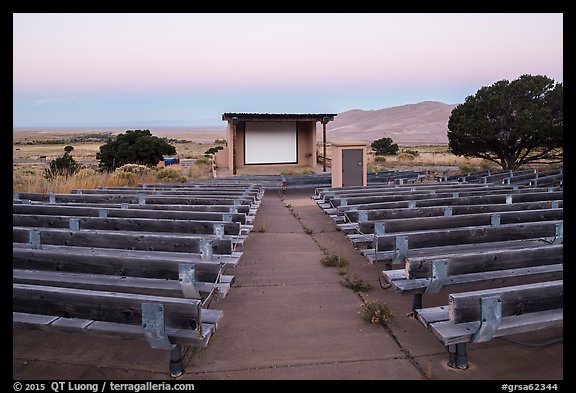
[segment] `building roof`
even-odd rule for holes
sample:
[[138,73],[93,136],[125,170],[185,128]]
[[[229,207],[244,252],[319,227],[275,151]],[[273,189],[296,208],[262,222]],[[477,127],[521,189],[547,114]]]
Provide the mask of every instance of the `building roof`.
[[329,114],[325,113],[319,114],[318,113],[312,114],[303,114],[285,113],[281,114],[277,113],[222,113],[222,121],[231,121],[235,116],[240,121],[265,121],[269,120],[284,121],[318,121],[322,122],[324,118],[328,118],[327,122],[332,121],[337,114]]

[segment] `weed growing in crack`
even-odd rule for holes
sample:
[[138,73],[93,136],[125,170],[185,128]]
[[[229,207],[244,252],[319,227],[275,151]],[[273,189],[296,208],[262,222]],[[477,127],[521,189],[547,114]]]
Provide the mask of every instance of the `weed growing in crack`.
[[349,265],[348,261],[344,258],[336,255],[330,255],[326,256],[321,259],[321,263],[326,266],[328,266],[340,268],[347,268]]
[[355,292],[364,292],[368,291],[372,289],[372,285],[369,283],[361,279],[356,276],[355,277],[354,279],[350,279],[347,275],[343,279],[340,284],[354,291]]
[[392,322],[394,315],[392,311],[388,305],[384,303],[377,301],[370,302],[366,302],[362,304],[359,313],[360,317],[366,321],[375,324],[379,324],[384,326],[388,326]]

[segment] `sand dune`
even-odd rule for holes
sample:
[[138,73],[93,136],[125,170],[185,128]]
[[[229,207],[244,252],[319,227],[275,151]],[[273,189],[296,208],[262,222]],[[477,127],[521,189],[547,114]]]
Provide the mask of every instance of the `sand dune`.
[[[328,126],[328,140],[364,140],[369,142],[384,137],[390,137],[398,144],[444,144],[448,142],[447,135],[447,123],[452,109],[456,106],[434,101],[426,101],[418,103],[386,108],[378,110],[362,110],[356,109],[340,113]],[[321,140],[322,134],[318,132],[318,139]]]

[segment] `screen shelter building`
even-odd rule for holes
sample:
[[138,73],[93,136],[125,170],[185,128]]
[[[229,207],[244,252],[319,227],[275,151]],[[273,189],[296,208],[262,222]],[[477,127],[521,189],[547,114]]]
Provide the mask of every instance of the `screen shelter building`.
[[226,167],[235,175],[238,168],[254,166],[277,166],[314,167],[316,160],[316,123],[320,122],[323,127],[323,145],[326,145],[326,126],[328,122],[333,121],[336,114],[281,114],[259,113],[223,113],[222,120],[228,122],[226,135],[227,147],[217,155],[217,166]]

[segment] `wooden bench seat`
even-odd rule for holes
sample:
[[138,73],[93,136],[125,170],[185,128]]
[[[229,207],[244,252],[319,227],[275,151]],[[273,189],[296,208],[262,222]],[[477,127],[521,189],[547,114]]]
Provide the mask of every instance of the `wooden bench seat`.
[[240,235],[241,225],[237,222],[181,220],[150,218],[126,218],[69,216],[51,215],[21,214],[12,214],[13,226],[30,227],[71,228],[75,219],[78,229],[129,231],[164,232],[190,234],[207,234],[209,235],[216,234],[218,228],[223,235]]
[[20,328],[72,332],[116,338],[147,340],[152,348],[171,350],[170,373],[175,377],[182,374],[181,345],[205,347],[213,333],[222,315],[222,312],[210,312],[208,320],[203,320],[203,311],[200,300],[126,293],[40,285],[13,283],[13,328]]
[[[242,257],[243,252],[235,251],[230,254],[212,254],[212,259],[199,253],[121,249],[42,244],[40,249],[34,249],[30,243],[13,243],[13,264],[18,263],[21,268],[33,268],[37,266],[46,265],[48,270],[66,270],[84,272],[90,272],[89,268],[105,274],[129,274],[143,277],[162,278],[176,277],[178,263],[192,263],[200,267],[206,266],[210,269],[219,269],[215,264],[224,267],[235,267]],[[83,268],[89,270],[72,270]]]
[[404,268],[395,270],[385,270],[381,272],[381,280],[389,285],[398,293],[402,295],[414,295],[413,310],[422,308],[422,295],[439,292],[441,290],[456,290],[463,285],[483,286],[490,283],[504,284],[509,280],[524,278],[543,280],[559,279],[563,277],[563,245],[542,245],[538,247],[527,247],[515,249],[499,249],[481,252],[473,252],[456,254],[434,255],[406,259]]
[[530,222],[513,224],[461,227],[456,228],[392,233],[394,234],[375,235],[372,247],[375,253],[382,251],[393,251],[392,263],[403,263],[408,248],[416,248],[446,246],[456,246],[464,244],[480,244],[500,241],[523,240],[547,237],[555,237],[562,238],[563,221],[559,220],[540,222]]
[[[481,213],[461,215],[456,216],[450,215],[435,217],[424,217],[382,220],[374,221],[360,221],[356,223],[344,224],[340,224],[340,227],[347,232],[347,236],[352,243],[357,247],[366,246],[374,240],[374,235],[375,229],[379,234],[390,233],[405,232],[436,229],[449,229],[463,227],[512,224],[534,222],[563,220],[563,208],[548,209],[511,211],[495,213]],[[355,229],[356,233],[352,233]]]
[[148,203],[144,205],[136,203],[102,202],[59,202],[51,203],[48,201],[32,201],[25,199],[13,199],[13,205],[20,204],[20,205],[45,206],[79,207],[104,208],[111,208],[131,210],[157,210],[179,212],[202,212],[239,213],[249,214],[251,207],[250,205],[232,205],[210,204],[212,205],[200,204],[193,205],[187,204],[156,204]]
[[402,194],[392,193],[370,196],[364,196],[360,194],[357,196],[346,198],[334,198],[330,200],[330,204],[335,208],[371,204],[376,204],[390,202],[412,201],[418,206],[424,206],[432,204],[434,199],[447,200],[453,200],[454,204],[469,204],[458,202],[475,201],[479,200],[498,201],[500,196],[511,196],[519,202],[521,201],[525,202],[533,200],[543,200],[538,198],[538,194],[544,193],[545,194],[549,193],[553,194],[555,199],[561,199],[562,191],[558,188],[517,189],[513,189],[511,185],[506,188],[499,188],[491,187],[473,191],[462,191],[436,192],[435,190],[417,191]]
[[100,208],[96,207],[41,204],[13,204],[12,210],[13,214],[24,214],[58,216],[91,217],[120,218],[136,218],[181,220],[237,222],[241,224],[246,224],[246,213],[180,211],[153,209],[144,209]]
[[335,209],[342,213],[352,210],[392,209],[407,208],[413,208],[439,206],[480,205],[491,204],[506,204],[545,201],[563,200],[563,191],[554,191],[530,192],[522,191],[524,192],[514,193],[507,192],[499,194],[490,194],[477,196],[463,197],[428,198],[426,199],[407,199],[394,201],[362,203],[352,205],[350,204],[342,205],[343,200],[340,200],[339,204]]
[[38,232],[42,244],[69,245],[87,247],[93,247],[166,251],[200,253],[202,242],[211,242],[213,254],[231,254],[234,248],[232,238],[218,238],[214,235],[202,235],[140,232],[104,230],[87,230],[71,231],[70,229],[56,228],[24,227],[13,226],[13,242],[20,243],[26,243],[30,241],[31,232]]
[[253,203],[252,198],[244,198],[224,197],[220,198],[204,197],[171,196],[149,195],[136,195],[130,194],[126,195],[120,194],[54,194],[32,193],[19,193],[18,198],[33,201],[39,201],[59,203],[63,202],[68,203],[72,202],[79,203],[92,203],[96,202],[109,203],[124,203],[144,205],[149,204],[153,204],[200,205],[250,205]]
[[392,209],[354,210],[349,210],[344,213],[347,221],[351,223],[361,221],[376,221],[392,219],[414,218],[425,217],[435,217],[449,215],[453,216],[484,213],[494,213],[512,211],[519,211],[544,209],[563,208],[563,200],[557,200],[555,201],[547,201],[527,202],[508,204],[488,204],[472,205],[440,206]]
[[[17,283],[38,285],[53,286],[115,292],[141,294],[145,295],[179,297],[184,297],[180,282],[176,280],[159,279],[111,275],[33,270],[13,269],[13,282]],[[225,296],[229,290],[229,285],[211,282],[195,281],[194,285],[197,290],[204,305],[209,304],[213,297],[222,290],[222,295]]]
[[449,366],[464,369],[468,368],[468,360],[466,352],[466,344],[485,342],[497,337],[563,326],[563,280],[556,280],[516,286],[449,294],[449,305],[430,308],[417,309],[414,315],[449,349]]

